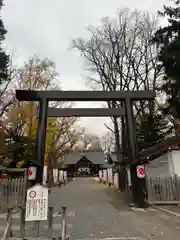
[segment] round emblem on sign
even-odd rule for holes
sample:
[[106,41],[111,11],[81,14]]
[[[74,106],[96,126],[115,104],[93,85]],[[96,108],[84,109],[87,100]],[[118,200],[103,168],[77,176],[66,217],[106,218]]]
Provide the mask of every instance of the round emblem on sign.
[[30,169],[28,169],[28,176],[32,176],[32,170]]
[[31,198],[35,198],[36,196],[36,192],[33,190],[29,192],[29,197]]
[[142,175],[144,175],[144,168],[140,168],[139,170],[139,174]]
[[145,178],[145,169],[143,165],[139,165],[138,167],[137,165],[137,177],[140,178]]

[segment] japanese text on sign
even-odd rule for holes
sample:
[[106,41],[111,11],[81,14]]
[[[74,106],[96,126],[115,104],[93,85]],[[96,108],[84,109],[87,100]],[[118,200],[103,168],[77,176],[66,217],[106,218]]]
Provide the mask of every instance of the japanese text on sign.
[[48,208],[48,190],[46,187],[39,185],[37,185],[27,190],[26,210],[26,221],[36,221],[47,220]]

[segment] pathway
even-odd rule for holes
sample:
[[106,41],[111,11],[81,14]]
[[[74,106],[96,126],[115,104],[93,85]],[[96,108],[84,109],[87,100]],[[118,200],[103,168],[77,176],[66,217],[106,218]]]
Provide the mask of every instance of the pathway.
[[[147,211],[137,211],[137,209],[132,209],[124,204],[122,198],[121,193],[119,193],[114,189],[98,183],[93,182],[91,178],[77,178],[66,186],[53,192],[51,196],[51,201],[54,206],[54,224],[55,234],[59,235],[61,231],[61,218],[60,216],[61,206],[65,205],[68,206],[67,229],[68,233],[71,237],[70,239],[78,240],[83,239],[121,239],[154,240],[168,240],[172,238],[174,240],[179,240],[180,234],[180,219],[171,216],[155,209],[150,209]],[[14,234],[18,234],[19,224],[18,214],[14,215],[13,226]],[[40,231],[40,235],[46,237],[48,233],[47,228],[47,224],[45,221],[41,226]],[[27,235],[32,234],[33,230],[33,225],[28,223]],[[4,225],[2,216],[0,216],[0,233]]]

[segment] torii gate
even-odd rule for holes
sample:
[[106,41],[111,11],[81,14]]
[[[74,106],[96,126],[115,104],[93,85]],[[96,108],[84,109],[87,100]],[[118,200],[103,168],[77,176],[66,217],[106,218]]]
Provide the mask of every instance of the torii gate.
[[[45,144],[47,123],[47,117],[71,117],[75,116],[84,117],[88,117],[117,116],[125,116],[127,124],[128,134],[128,139],[130,151],[131,169],[132,189],[133,201],[139,205],[144,204],[143,189],[140,189],[144,186],[143,179],[138,179],[136,175],[136,168],[133,164],[137,159],[137,153],[136,138],[133,123],[133,116],[132,101],[147,100],[151,100],[155,98],[155,92],[151,91],[45,91],[23,90],[16,90],[16,98],[20,101],[38,101],[39,103],[38,134],[37,132],[36,147],[37,147],[36,152],[37,161],[41,166],[38,170],[37,178],[37,182],[42,183],[43,176]],[[68,109],[64,108],[48,108],[49,101],[113,101],[123,101],[125,108],[83,108],[85,109],[77,108],[72,108]]]

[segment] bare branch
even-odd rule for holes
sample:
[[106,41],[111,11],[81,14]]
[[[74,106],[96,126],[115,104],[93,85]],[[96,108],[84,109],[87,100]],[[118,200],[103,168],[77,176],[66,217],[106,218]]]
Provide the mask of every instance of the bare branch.
[[[94,89],[99,89],[107,91],[145,90],[157,90],[161,82],[162,69],[159,66],[157,58],[157,50],[155,46],[149,43],[157,26],[157,19],[153,16],[147,13],[121,8],[115,19],[104,18],[100,27],[96,28],[90,27],[87,29],[90,34],[90,39],[79,38],[72,41],[72,48],[80,52],[80,54],[84,57],[86,69],[90,75],[87,80],[88,80],[87,84]],[[145,101],[134,103],[134,109],[136,117],[144,115],[150,105]],[[122,103],[107,102],[109,108],[116,106],[121,106]],[[111,118],[115,125],[117,125],[118,118]],[[118,138],[118,133],[115,132],[116,138]]]
[[115,148],[115,136],[113,132],[107,132],[103,137],[102,135],[101,141],[101,145],[104,152],[114,152]]
[[105,126],[110,132],[115,133],[114,130],[105,123],[104,124]]

